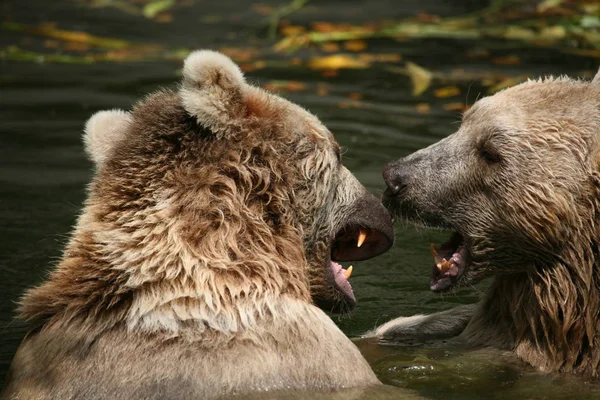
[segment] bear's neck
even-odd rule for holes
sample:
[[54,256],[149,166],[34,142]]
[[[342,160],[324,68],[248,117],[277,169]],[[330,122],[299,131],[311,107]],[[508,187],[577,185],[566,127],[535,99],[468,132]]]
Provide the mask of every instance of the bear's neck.
[[[145,238],[145,246],[134,246],[136,238],[131,235],[121,235],[119,241],[98,240],[117,235],[113,232],[100,234],[86,230],[77,230],[60,263],[45,283],[27,292],[20,305],[20,316],[39,325],[76,323],[91,336],[120,325],[131,331],[141,331],[166,335],[170,337],[183,336],[199,339],[221,337],[228,340],[272,319],[272,315],[284,315],[300,303],[310,305],[310,296],[303,275],[303,256],[294,261],[274,257],[247,257],[251,262],[193,257],[187,253],[181,253]],[[157,253],[157,249],[162,249],[164,253]]]
[[499,276],[495,280],[471,323],[465,331],[465,337],[471,344],[492,346],[514,351],[520,358],[542,371],[575,373],[587,376],[596,376],[600,362],[600,270],[596,252],[590,250],[586,252],[579,252],[567,262],[568,257],[552,265],[534,266],[527,274]]

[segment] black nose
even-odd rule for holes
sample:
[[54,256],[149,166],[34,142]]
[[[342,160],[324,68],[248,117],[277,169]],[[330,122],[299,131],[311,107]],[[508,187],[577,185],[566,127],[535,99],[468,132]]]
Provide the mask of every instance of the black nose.
[[406,176],[403,172],[403,169],[401,160],[397,160],[387,164],[384,168],[383,173],[383,177],[388,188],[392,195],[396,196],[402,193],[406,189],[407,185],[407,181]]

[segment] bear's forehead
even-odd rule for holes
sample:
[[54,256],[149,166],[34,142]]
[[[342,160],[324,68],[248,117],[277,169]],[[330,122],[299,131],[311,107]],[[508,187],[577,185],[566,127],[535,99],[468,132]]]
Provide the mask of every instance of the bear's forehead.
[[496,120],[505,121],[512,118],[522,120],[546,115],[550,116],[565,115],[571,110],[576,111],[580,110],[581,100],[587,96],[589,86],[584,82],[561,78],[559,79],[552,79],[528,81],[479,100],[464,115],[464,120],[469,121],[476,119]]
[[279,96],[249,85],[246,89],[246,101],[253,106],[251,111],[257,115],[260,121],[261,117],[267,123],[271,124],[273,120],[279,120],[279,126],[283,129],[288,129],[291,131],[297,131],[300,135],[304,134],[309,136],[309,138],[320,141],[335,142],[332,134],[317,117],[302,107],[287,100]]

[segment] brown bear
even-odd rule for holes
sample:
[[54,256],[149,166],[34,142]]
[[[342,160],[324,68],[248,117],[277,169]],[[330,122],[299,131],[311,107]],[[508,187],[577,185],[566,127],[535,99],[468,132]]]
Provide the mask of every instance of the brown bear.
[[96,113],[86,124],[84,143],[96,169],[84,209],[60,262],[44,284],[27,292],[20,304],[20,316],[33,324],[13,360],[4,397],[12,399],[204,399],[282,390],[337,389],[374,386],[380,383],[353,343],[314,302],[329,310],[345,311],[356,303],[346,270],[337,262],[367,259],[388,250],[394,240],[390,214],[342,164],[340,146],[317,118],[298,106],[246,83],[238,67],[224,55],[206,50],[190,54],[184,63],[183,78],[178,91],[162,90],[140,101],[130,113],[116,110]]
[[566,77],[529,81],[476,102],[464,115],[461,127],[456,133],[407,157],[390,163],[383,169],[387,186],[384,202],[397,214],[421,223],[454,231],[448,243],[433,248],[435,260],[429,287],[435,292],[443,292],[488,276],[494,276],[493,283],[481,302],[474,306],[464,306],[437,314],[396,319],[376,329],[373,334],[381,340],[399,342],[406,338],[433,339],[461,334],[456,339],[470,346],[489,346],[510,351],[540,371],[572,373],[587,377],[598,377],[600,360],[600,70],[591,83]]

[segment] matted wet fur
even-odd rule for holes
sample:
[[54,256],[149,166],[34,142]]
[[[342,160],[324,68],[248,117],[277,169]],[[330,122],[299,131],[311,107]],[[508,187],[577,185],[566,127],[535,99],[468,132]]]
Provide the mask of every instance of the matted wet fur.
[[439,267],[432,268],[431,288],[435,291],[444,291],[492,275],[494,280],[485,296],[477,305],[453,309],[437,314],[396,319],[378,328],[371,334],[386,342],[400,342],[415,335],[427,339],[459,335],[457,340],[471,346],[488,346],[508,350],[541,371],[569,373],[598,378],[600,358],[600,70],[592,82],[563,77],[529,81],[479,101],[465,114],[460,129],[454,134],[427,148],[387,165],[384,174],[388,188],[384,199],[395,213],[427,225],[447,228],[455,232],[451,241],[433,250]]
[[[366,259],[387,250],[394,241],[390,213],[342,166],[339,145],[318,119],[300,107],[246,83],[238,67],[227,57],[211,51],[193,52],[185,62],[179,91],[162,90],[145,98],[130,112],[116,110],[99,112],[86,123],[85,147],[96,168],[86,204],[60,263],[43,284],[27,292],[19,305],[20,316],[33,326],[14,357],[3,398],[18,399],[206,399],[277,390],[328,390],[366,387],[380,384],[356,347],[314,303],[340,312],[354,306],[354,296],[341,267],[330,259]],[[369,234],[362,247],[356,248],[358,229]]]

